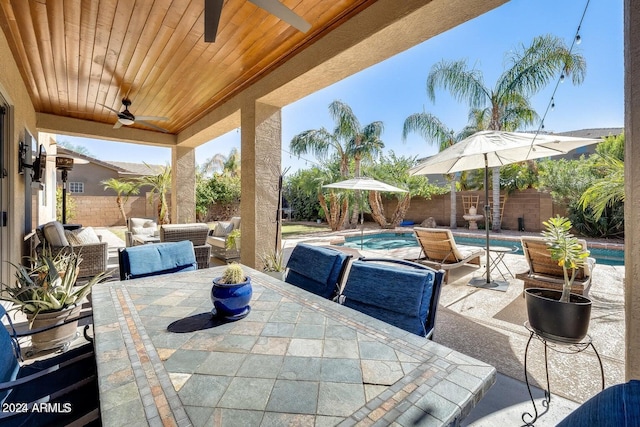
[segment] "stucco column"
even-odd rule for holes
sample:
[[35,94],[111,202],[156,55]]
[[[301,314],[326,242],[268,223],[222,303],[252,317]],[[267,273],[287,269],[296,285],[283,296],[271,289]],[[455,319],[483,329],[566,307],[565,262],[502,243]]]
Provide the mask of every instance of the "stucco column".
[[172,148],[172,165],[171,170],[172,174],[171,209],[171,223],[175,224],[196,222],[195,207],[196,164],[195,161],[195,148],[183,147],[179,146]]
[[626,379],[640,379],[640,359],[638,355],[640,351],[640,229],[636,226],[640,221],[640,71],[640,3],[636,0],[624,0],[624,65],[625,74],[624,78],[625,102],[625,282],[626,364]]
[[260,255],[274,249],[276,236],[276,218],[278,187],[278,181],[281,171],[281,112],[280,108],[260,103],[249,103],[242,108],[241,115],[241,221],[241,263],[253,267],[260,265]]

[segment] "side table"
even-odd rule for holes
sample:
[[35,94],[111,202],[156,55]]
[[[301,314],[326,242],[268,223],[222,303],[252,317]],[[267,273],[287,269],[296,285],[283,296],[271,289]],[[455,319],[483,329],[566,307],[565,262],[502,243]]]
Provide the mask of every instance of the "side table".
[[[491,264],[489,270],[492,271],[497,270],[500,274],[504,280],[508,282],[507,274],[513,278],[514,277],[504,260],[504,256],[507,254],[514,253],[518,250],[517,247],[499,246],[490,246],[489,248]],[[506,269],[506,273],[502,269]],[[486,278],[486,270],[484,275]]]
[[[521,417],[526,426],[534,426],[535,421],[541,416],[548,411],[551,397],[548,366],[548,349],[561,353],[570,354],[575,354],[584,351],[590,347],[592,348],[597,358],[599,364],[601,376],[601,386],[604,391],[605,383],[603,365],[601,359],[593,343],[590,335],[586,335],[582,342],[571,344],[558,342],[549,340],[537,334],[530,326],[528,320],[524,324],[525,328],[531,333],[525,349],[524,367],[525,379],[530,398],[534,409],[534,415],[528,412],[524,412]],[[546,390],[544,390],[544,400],[541,405],[546,408],[543,412],[539,413],[531,391],[531,387],[528,378],[527,365],[527,361],[529,346],[534,337],[539,340],[544,344],[545,371],[546,379]],[[530,419],[528,422],[526,418]]]

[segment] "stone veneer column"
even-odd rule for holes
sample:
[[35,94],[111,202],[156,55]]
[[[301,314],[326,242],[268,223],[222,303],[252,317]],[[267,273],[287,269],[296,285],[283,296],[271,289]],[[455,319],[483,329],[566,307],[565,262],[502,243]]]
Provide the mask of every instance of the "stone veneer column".
[[260,266],[260,255],[274,249],[276,236],[276,220],[278,180],[281,172],[281,109],[277,107],[257,102],[245,105],[241,112],[241,202],[240,206],[241,216],[241,263],[253,267]]
[[625,78],[624,82],[625,98],[625,255],[625,282],[626,364],[625,376],[627,380],[634,379],[640,379],[640,359],[638,355],[640,351],[640,229],[636,226],[640,221],[640,152],[640,71],[640,13],[640,3],[636,0],[624,0],[624,61]]
[[172,224],[185,223],[196,222],[196,214],[195,206],[196,201],[195,194],[196,176],[195,153],[195,148],[177,146],[172,148],[172,182],[170,219]]

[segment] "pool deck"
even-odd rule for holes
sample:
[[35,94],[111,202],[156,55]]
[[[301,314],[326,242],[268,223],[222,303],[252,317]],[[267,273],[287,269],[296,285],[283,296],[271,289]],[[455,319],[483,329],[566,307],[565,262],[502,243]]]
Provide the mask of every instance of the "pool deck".
[[[464,424],[476,426],[507,425],[522,425],[522,411],[533,411],[524,382],[524,353],[530,334],[524,326],[526,312],[522,281],[511,277],[506,292],[467,286],[470,279],[483,274],[484,268],[465,267],[452,271],[449,283],[443,287],[435,330],[434,341],[495,366],[500,374],[493,399],[484,399]],[[593,273],[593,284],[590,294],[593,304],[589,333],[602,360],[606,386],[624,382],[625,333],[624,292],[623,280],[625,275],[625,267],[598,264]],[[549,412],[536,422],[536,426],[554,425],[573,409],[600,390],[600,374],[596,355],[590,349],[578,354],[563,354],[549,350],[549,376],[553,398]],[[529,380],[538,387],[546,383],[544,369],[544,347],[541,342],[533,339],[528,356]],[[362,251],[351,248],[343,249],[353,255],[393,257],[408,259],[418,258],[420,249],[415,247],[376,251]],[[348,236],[360,236],[360,229],[310,236],[302,240],[323,245],[333,245]],[[529,270],[523,255],[507,254],[504,259],[513,275]],[[624,245],[619,241],[608,241],[601,239],[588,239],[589,246],[623,251]],[[539,235],[539,233],[503,232],[490,234],[491,239],[518,240],[521,235]],[[471,232],[462,229],[452,230],[454,234],[479,238],[486,237],[485,231]],[[386,232],[374,226],[365,226],[364,234]],[[291,239],[286,241],[286,248],[291,248],[301,240]],[[390,232],[411,232],[412,228],[399,228]]]

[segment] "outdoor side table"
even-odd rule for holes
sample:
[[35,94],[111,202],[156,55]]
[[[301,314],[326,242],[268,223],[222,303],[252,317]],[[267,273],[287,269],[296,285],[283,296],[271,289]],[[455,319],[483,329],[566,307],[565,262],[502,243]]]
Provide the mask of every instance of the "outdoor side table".
[[[514,276],[503,259],[506,254],[514,253],[518,250],[517,247],[499,246],[490,246],[489,248],[491,264],[489,270],[492,271],[498,271],[504,280],[508,282],[507,274],[513,278]],[[484,275],[486,278],[486,269]],[[506,273],[502,270],[505,269]]]
[[[599,364],[601,376],[601,387],[604,391],[605,381],[602,361],[593,343],[590,335],[586,335],[581,342],[572,344],[549,340],[537,334],[531,327],[527,320],[524,325],[530,333],[530,336],[525,349],[524,368],[525,380],[529,394],[534,410],[534,415],[528,412],[524,412],[521,417],[526,426],[533,426],[536,420],[548,411],[551,398],[548,365],[548,349],[561,353],[570,354],[576,354],[584,351],[591,347],[596,355]],[[539,340],[544,344],[544,353],[546,384],[546,389],[544,390],[544,400],[541,405],[546,408],[543,412],[539,413],[532,394],[528,377],[527,364],[527,359],[530,343],[534,337]],[[529,422],[525,418],[530,418]]]

